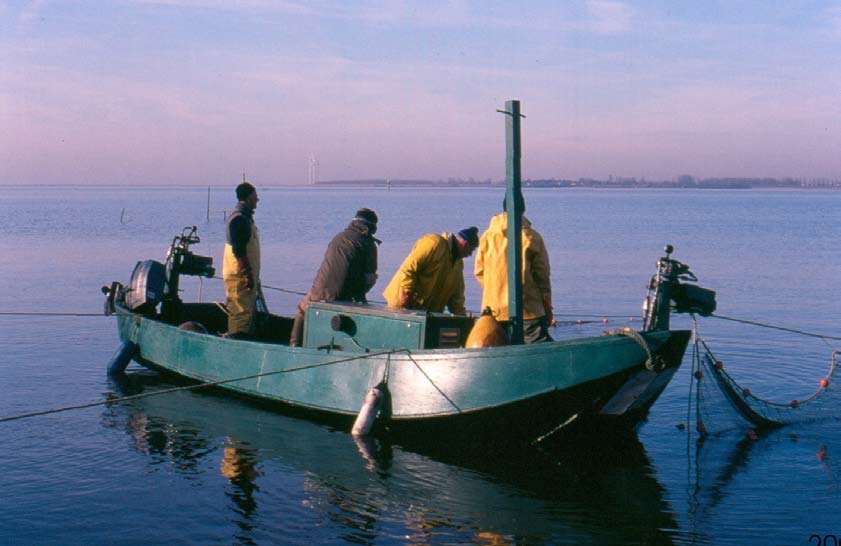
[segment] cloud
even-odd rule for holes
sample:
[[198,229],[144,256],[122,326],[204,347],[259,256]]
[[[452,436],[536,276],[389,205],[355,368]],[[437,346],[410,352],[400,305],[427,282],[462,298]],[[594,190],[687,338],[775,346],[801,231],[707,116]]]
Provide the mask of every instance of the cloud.
[[[211,67],[216,76],[190,76],[191,69],[184,66],[185,77],[159,79],[157,75],[170,73],[166,59],[148,59],[143,72],[120,75],[29,63],[8,66],[0,75],[0,125],[8,130],[0,139],[0,160],[10,180],[65,180],[79,183],[137,179],[163,181],[170,177],[189,182],[207,177],[242,168],[281,182],[305,181],[305,160],[312,151],[321,159],[324,178],[389,176],[401,178],[473,175],[473,165],[486,164],[474,143],[488,133],[476,126],[499,121],[492,110],[502,103],[471,93],[473,104],[464,105],[463,87],[471,81],[497,76],[490,70],[435,63],[408,65],[349,60],[340,56],[277,56],[267,53],[246,58],[219,50],[206,53],[193,63]],[[58,164],[69,165],[63,174]]]
[[236,1],[226,0],[124,0],[128,3],[171,7],[187,9],[193,9],[227,11],[239,11],[273,13],[271,12],[305,14],[314,12],[307,3],[278,0],[240,0]]
[[837,38],[841,38],[841,6],[834,6],[826,9],[824,13],[832,35]]
[[[106,181],[116,176],[188,180],[241,169],[283,182],[288,172],[305,181],[307,157],[314,152],[322,164],[322,178],[499,177],[504,170],[503,117],[493,111],[509,99],[522,99],[525,114],[524,135],[529,176],[605,176],[612,173],[667,177],[684,170],[698,174],[734,174],[775,164],[787,173],[829,172],[838,165],[839,130],[838,70],[797,34],[768,48],[768,29],[744,24],[698,23],[645,13],[646,40],[632,34],[643,9],[608,0],[542,6],[519,17],[505,17],[504,6],[479,8],[460,1],[432,1],[427,5],[369,0],[357,3],[194,0],[122,0],[121,10],[102,15],[133,24],[102,32],[98,13],[48,19],[58,25],[52,31],[0,39],[0,128],[0,166],[34,179],[51,164],[60,178],[62,160],[79,167],[78,181]],[[206,32],[205,18],[250,26],[256,39],[239,41]],[[33,1],[25,10],[6,8],[10,24],[37,24],[46,4]],[[841,10],[820,10],[820,24],[841,23]],[[154,39],[164,21],[175,35],[161,43]],[[437,40],[435,51],[412,46],[431,36]],[[673,46],[688,42],[695,44],[688,56]],[[164,6],[210,13],[176,13]],[[578,40],[585,33],[600,33],[596,40]]]
[[353,3],[347,4],[350,8],[332,8],[329,13],[323,11],[322,15],[338,15],[344,18],[362,20],[379,24],[411,24],[425,26],[444,27],[463,26],[489,20],[478,13],[471,13],[468,3],[462,0],[440,0],[422,3],[408,1],[376,0],[368,3]]
[[540,172],[548,176],[561,172],[569,176],[605,176],[622,173],[654,179],[667,179],[682,172],[689,172],[698,176],[826,176],[841,169],[841,158],[834,152],[841,144],[841,125],[833,121],[841,117],[841,107],[833,93],[819,87],[770,88],[766,86],[723,82],[704,82],[653,91],[650,97],[617,110],[605,111],[589,110],[578,115],[561,105],[555,105],[559,111],[554,117],[532,123],[529,141],[532,172]]
[[443,26],[466,23],[469,19],[468,5],[462,0],[438,0],[424,3],[396,0],[371,0],[352,2],[311,1],[305,2],[274,0],[239,0],[235,2],[228,0],[125,0],[131,3],[175,8],[238,12],[249,12],[267,14],[289,14],[309,16],[320,18],[333,18],[362,21],[378,24],[394,24],[407,23]]
[[630,9],[623,3],[610,0],[588,0],[586,4],[590,20],[587,25],[589,29],[597,33],[608,34],[622,33],[631,30],[632,15]]
[[21,34],[29,34],[38,23],[47,4],[46,0],[32,0],[26,4],[19,14],[17,20],[17,31]]
[[[362,0],[351,2],[320,0],[306,2],[265,0],[240,0],[236,2],[225,0],[122,0],[126,3],[186,9],[257,13],[262,14],[282,14],[302,16],[323,20],[333,19],[377,26],[439,28],[482,28],[487,29],[512,28],[533,31],[537,29],[555,32],[559,30],[588,30],[562,14],[566,11],[555,6],[545,9],[536,6],[513,17],[507,11],[497,14],[490,7],[480,3],[478,8],[472,8],[468,0],[431,0],[427,2],[417,2],[410,0]],[[596,10],[603,14],[595,23],[598,28],[612,25],[605,18],[610,16],[610,5]]]

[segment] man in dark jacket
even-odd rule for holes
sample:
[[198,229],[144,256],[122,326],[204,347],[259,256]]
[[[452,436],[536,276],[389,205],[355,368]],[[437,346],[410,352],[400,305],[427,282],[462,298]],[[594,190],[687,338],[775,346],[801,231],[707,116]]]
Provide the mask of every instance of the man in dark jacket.
[[364,208],[357,211],[355,217],[345,230],[336,235],[329,244],[321,265],[311,288],[299,304],[290,339],[290,346],[301,346],[305,313],[310,301],[339,301],[366,302],[366,294],[375,284],[377,277],[377,245],[380,241],[373,237],[376,232],[378,219],[376,213],[372,210]]

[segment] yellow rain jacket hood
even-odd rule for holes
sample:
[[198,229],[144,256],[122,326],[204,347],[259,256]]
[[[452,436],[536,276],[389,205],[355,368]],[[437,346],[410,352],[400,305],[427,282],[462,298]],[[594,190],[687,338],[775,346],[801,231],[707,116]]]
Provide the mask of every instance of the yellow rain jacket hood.
[[400,307],[401,293],[409,294],[410,307],[435,312],[442,312],[446,306],[452,314],[466,314],[464,293],[465,289],[463,273],[463,258],[453,258],[450,240],[451,235],[447,233],[439,234],[430,233],[419,239],[390,282],[383,294],[389,306]]
[[[492,218],[489,227],[481,237],[477,251],[474,273],[479,283],[483,287],[482,308],[490,307],[498,320],[509,320],[508,302],[507,237],[507,213],[501,213]],[[533,229],[527,218],[522,216],[523,293],[523,320],[530,320],[546,316],[546,310],[543,303],[545,296],[551,301],[550,263],[543,239],[538,232]]]

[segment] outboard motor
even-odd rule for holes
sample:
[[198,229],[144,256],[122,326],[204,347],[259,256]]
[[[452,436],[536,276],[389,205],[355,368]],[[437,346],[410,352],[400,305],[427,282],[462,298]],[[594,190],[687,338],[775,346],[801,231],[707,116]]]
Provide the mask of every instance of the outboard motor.
[[706,317],[716,310],[716,296],[714,291],[690,284],[683,284],[687,281],[697,282],[697,277],[690,271],[689,266],[669,257],[674,250],[672,245],[666,245],[665,249],[666,255],[659,259],[657,265],[657,272],[649,281],[648,292],[643,304],[644,320],[643,331],[662,330],[669,330],[670,311],[673,303],[675,312],[682,313],[696,313]]
[[163,320],[168,321],[180,322],[179,314],[182,301],[178,296],[180,275],[200,276],[210,278],[214,276],[215,270],[212,265],[213,261],[211,257],[197,255],[190,251],[190,245],[201,242],[195,226],[185,228],[180,235],[174,237],[168,252],[165,270],[166,283],[163,296],[161,313]]
[[157,305],[163,300],[166,281],[165,265],[151,259],[137,263],[132,273],[124,298],[126,307],[133,311],[144,314],[154,313]]
[[158,305],[162,303],[161,313],[162,319],[173,321],[177,319],[180,309],[181,301],[178,295],[180,275],[213,277],[215,273],[212,263],[212,258],[194,254],[189,248],[191,244],[200,242],[196,226],[184,228],[181,235],[174,237],[168,252],[165,264],[152,260],[138,262],[132,272],[129,283],[124,289],[116,282],[110,287],[103,287],[103,292],[106,296],[106,315],[114,311],[114,300],[122,300],[128,309],[141,314],[154,315]]

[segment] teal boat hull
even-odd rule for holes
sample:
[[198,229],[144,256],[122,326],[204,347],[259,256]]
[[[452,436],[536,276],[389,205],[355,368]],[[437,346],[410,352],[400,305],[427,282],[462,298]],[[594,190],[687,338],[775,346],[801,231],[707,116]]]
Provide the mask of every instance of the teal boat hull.
[[494,434],[536,437],[550,433],[566,424],[599,421],[634,428],[644,417],[680,364],[691,333],[687,331],[660,331],[641,334],[650,351],[664,366],[657,372],[645,369],[648,354],[639,342],[624,336],[602,336],[537,344],[469,349],[411,349],[379,350],[366,353],[335,350],[333,346],[319,348],[291,347],[285,344],[233,339],[190,331],[120,306],[116,308],[120,340],[137,344],[134,360],[145,366],[215,386],[226,391],[264,401],[313,417],[331,420],[349,429],[371,388],[385,382],[390,396],[390,416],[378,424],[394,431],[422,434]]

